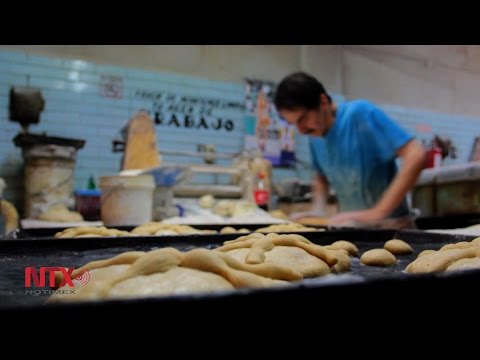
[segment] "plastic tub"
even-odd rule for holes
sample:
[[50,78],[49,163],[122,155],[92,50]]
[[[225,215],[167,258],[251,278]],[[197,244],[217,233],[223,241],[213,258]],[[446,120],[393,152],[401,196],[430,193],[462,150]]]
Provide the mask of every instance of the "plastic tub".
[[130,225],[139,225],[152,220],[153,191],[155,187],[153,177],[149,175],[141,175],[139,176],[106,176],[100,177],[101,201],[101,219],[106,226]]

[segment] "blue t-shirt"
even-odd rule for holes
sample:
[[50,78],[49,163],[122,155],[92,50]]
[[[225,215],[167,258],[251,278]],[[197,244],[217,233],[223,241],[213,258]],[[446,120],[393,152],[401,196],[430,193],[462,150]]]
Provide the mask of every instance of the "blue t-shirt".
[[[380,109],[370,102],[365,100],[355,100],[338,105],[334,124],[323,137],[309,137],[313,165],[319,174],[325,176],[330,184],[336,191],[341,211],[351,211],[371,208],[376,204],[390,184],[397,173],[396,156],[396,151],[413,138],[408,133],[392,120]],[[394,210],[389,217],[400,217],[410,213],[405,198],[398,208]]]

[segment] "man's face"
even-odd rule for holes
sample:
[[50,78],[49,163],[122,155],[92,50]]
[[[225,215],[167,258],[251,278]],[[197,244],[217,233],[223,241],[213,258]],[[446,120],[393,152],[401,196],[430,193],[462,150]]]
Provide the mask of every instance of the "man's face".
[[289,110],[285,109],[280,111],[280,115],[291,124],[296,126],[301,134],[306,135],[319,136],[323,136],[327,130],[327,115],[325,111],[321,111],[321,107],[317,109],[308,110],[304,108],[301,108],[293,110]]
[[320,104],[318,108],[309,110],[305,108],[285,109],[280,110],[280,115],[291,124],[296,126],[298,128],[299,132],[305,135],[318,136],[323,136],[326,132],[331,124],[332,120],[332,112],[331,105],[325,95],[321,93],[320,98]]

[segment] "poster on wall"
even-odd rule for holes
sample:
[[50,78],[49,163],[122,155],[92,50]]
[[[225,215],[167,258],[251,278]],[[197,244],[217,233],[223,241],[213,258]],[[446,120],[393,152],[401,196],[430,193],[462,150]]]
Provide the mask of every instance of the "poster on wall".
[[119,76],[101,74],[100,78],[100,85],[99,83],[100,96],[103,97],[115,99],[123,99],[123,78]]
[[245,150],[257,150],[276,167],[295,167],[295,148],[294,127],[281,118],[275,108],[273,101],[273,97],[275,89],[275,84],[271,82],[255,79],[245,79],[245,113],[244,117],[245,127]]

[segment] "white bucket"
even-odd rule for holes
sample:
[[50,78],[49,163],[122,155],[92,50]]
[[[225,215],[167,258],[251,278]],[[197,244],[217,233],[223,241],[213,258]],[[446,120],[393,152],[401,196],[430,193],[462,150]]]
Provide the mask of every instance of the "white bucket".
[[103,223],[107,226],[132,225],[139,225],[148,222],[152,220],[153,191],[155,187],[153,177],[149,175],[142,175],[140,176],[106,176],[100,177],[101,199],[101,216]]

